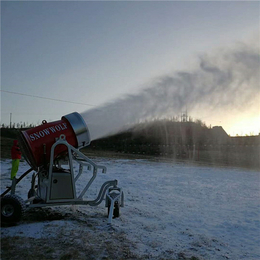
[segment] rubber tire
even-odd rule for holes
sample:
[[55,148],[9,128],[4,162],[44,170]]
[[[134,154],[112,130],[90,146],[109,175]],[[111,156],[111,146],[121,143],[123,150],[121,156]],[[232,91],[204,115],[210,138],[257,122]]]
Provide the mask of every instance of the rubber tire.
[[[113,218],[116,218],[120,216],[120,209],[118,201],[115,201],[114,206],[113,214]],[[109,215],[111,205],[109,201],[108,206],[108,217]]]
[[36,191],[34,189],[30,189],[28,192],[28,199],[32,197],[36,196]]
[[15,223],[19,222],[24,214],[26,207],[24,200],[20,197],[16,195],[14,195],[10,194],[12,195],[7,195],[1,198],[1,220],[2,222],[11,223]]
[[114,205],[114,211],[113,212],[114,218],[116,218],[120,216],[120,209],[118,201],[116,201]]

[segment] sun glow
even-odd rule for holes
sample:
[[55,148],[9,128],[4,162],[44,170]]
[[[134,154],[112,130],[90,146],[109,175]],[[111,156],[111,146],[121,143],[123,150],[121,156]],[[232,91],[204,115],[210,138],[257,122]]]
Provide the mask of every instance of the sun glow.
[[230,122],[232,123],[226,127],[224,127],[226,132],[231,136],[244,136],[249,135],[247,136],[255,135],[259,135],[260,133],[260,115],[257,116],[248,118],[242,118],[234,122]]

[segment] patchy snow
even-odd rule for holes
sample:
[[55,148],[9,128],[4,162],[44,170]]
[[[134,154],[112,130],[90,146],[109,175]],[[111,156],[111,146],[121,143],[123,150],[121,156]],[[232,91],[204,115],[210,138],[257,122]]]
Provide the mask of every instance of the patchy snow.
[[12,226],[7,228],[3,228],[2,237],[15,236],[27,237],[34,238],[48,238],[55,237],[55,233],[53,233],[53,229],[59,228],[63,228],[65,226],[65,222],[60,220],[54,220],[56,221],[44,222],[40,222],[25,224],[21,224],[17,226]]
[[[203,166],[167,161],[161,161],[141,159],[115,159],[98,157],[94,161],[107,167],[107,174],[100,173],[87,193],[86,199],[95,198],[104,181],[118,179],[119,186],[123,188],[125,199],[125,207],[121,209],[121,217],[112,220],[113,232],[124,235],[133,245],[131,249],[135,255],[152,259],[163,258],[172,259],[181,255],[188,257],[195,256],[201,259],[240,259],[253,260],[260,259],[260,173],[256,171],[232,168]],[[79,231],[69,236],[77,235],[79,241],[80,227],[76,227],[77,222],[66,219],[21,224],[13,227],[1,227],[1,237],[15,236],[41,238],[55,237],[56,231],[62,229]],[[61,212],[69,212],[74,215],[74,220],[77,218],[89,220],[95,227],[96,231],[92,235],[99,230],[107,231],[106,216],[106,209],[103,203],[97,207],[78,206],[75,213],[70,206],[66,207],[60,207]],[[11,183],[10,178],[11,160],[1,160],[1,192]],[[31,173],[17,185],[17,194],[26,200],[31,183]],[[86,170],[77,185],[80,190],[91,176]],[[20,174],[26,171],[29,167],[26,162],[21,162],[19,170]]]

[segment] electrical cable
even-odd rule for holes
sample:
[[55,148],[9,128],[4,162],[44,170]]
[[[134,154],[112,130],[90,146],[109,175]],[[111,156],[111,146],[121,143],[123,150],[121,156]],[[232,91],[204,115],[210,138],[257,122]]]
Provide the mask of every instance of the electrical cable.
[[64,102],[73,104],[77,104],[82,105],[95,107],[95,105],[83,103],[70,101],[66,100],[57,99],[45,97],[33,95],[21,93],[15,92],[4,90],[0,90],[2,92],[6,93],[19,95],[23,96],[27,96],[30,97],[43,99],[48,100],[56,101],[60,102]]

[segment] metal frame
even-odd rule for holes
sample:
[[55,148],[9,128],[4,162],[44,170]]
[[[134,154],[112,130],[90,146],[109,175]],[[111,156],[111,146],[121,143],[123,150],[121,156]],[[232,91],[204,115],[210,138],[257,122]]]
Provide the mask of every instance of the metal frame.
[[[109,188],[118,189],[117,185],[119,181],[113,180],[105,182],[101,187],[98,195],[96,199],[88,201],[83,199],[83,197],[97,176],[98,169],[101,169],[103,173],[106,173],[106,167],[98,165],[91,160],[77,149],[70,145],[66,140],[65,135],[61,135],[59,139],[52,145],[50,158],[50,162],[48,174],[47,178],[47,195],[46,202],[33,204],[35,197],[29,198],[26,202],[30,202],[29,207],[31,208],[48,206],[59,205],[69,205],[67,204],[97,206],[103,201],[106,194]],[[74,197],[73,195],[73,199],[50,199],[51,185],[53,171],[53,167],[55,163],[54,154],[54,149],[59,145],[63,145],[67,146],[68,152],[68,161],[70,169],[72,186]],[[92,167],[92,176],[86,185],[81,192],[77,198],[76,191],[76,182],[83,173],[84,166],[87,166],[89,171]],[[73,161],[76,161],[79,165],[79,171],[77,175],[78,176],[74,176]],[[60,167],[62,163],[61,160],[56,161]],[[38,176],[38,180],[43,178],[39,172]]]
[[[124,207],[124,198],[122,189],[117,186],[118,182],[117,180],[111,180],[103,183],[97,196],[94,200],[84,200],[83,197],[86,193],[96,177],[99,169],[104,173],[106,173],[106,167],[98,165],[77,149],[70,145],[66,140],[65,135],[61,135],[52,146],[51,149],[49,169],[39,168],[37,172],[32,174],[31,190],[33,194],[29,199],[25,201],[27,207],[30,208],[65,205],[84,205],[97,206],[105,199],[107,208],[110,203],[110,208],[108,216],[108,224],[111,224],[114,205],[117,200],[119,206]],[[69,169],[66,169],[70,175],[73,193],[73,198],[67,199],[51,199],[51,188],[54,169],[57,165],[57,169],[62,169],[62,165],[69,165]],[[85,166],[90,172],[92,169],[92,176],[78,196],[76,192],[76,184],[83,172]],[[54,158],[54,154],[55,148],[59,145],[65,145],[67,148],[67,161],[62,158]],[[15,189],[18,182],[19,182],[34,169],[31,168],[23,174],[19,179],[14,179],[11,186],[5,192],[1,194],[1,198],[11,190],[11,194],[15,194]],[[73,161],[77,162],[79,166],[78,174],[75,176],[73,168]],[[46,192],[45,197],[45,201],[41,196],[41,185],[43,185]],[[36,177],[38,180],[38,184],[37,193],[35,190]]]

